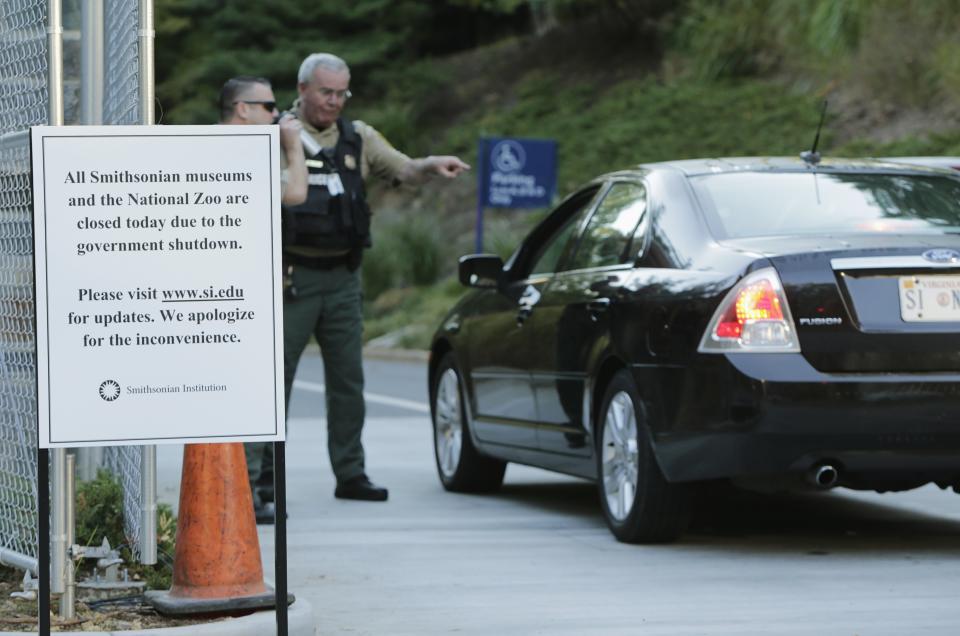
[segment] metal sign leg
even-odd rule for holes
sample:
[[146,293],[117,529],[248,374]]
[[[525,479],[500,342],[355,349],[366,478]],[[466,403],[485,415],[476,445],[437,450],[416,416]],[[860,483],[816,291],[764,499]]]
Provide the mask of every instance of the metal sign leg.
[[38,449],[37,473],[38,517],[38,551],[39,559],[38,576],[39,580],[38,603],[38,628],[40,636],[49,636],[51,632],[50,611],[50,530],[49,517],[50,511],[49,488],[49,457],[47,448]]
[[275,536],[275,578],[277,631],[278,636],[287,636],[288,632],[287,552],[286,505],[285,463],[285,442],[274,442]]

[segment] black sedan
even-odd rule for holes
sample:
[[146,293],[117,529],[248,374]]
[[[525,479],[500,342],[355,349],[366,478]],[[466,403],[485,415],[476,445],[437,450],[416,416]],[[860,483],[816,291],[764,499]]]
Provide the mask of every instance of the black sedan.
[[729,480],[744,487],[903,490],[934,482],[942,487],[960,488],[960,175],[952,171],[873,161],[804,158],[713,159],[656,163],[602,176],[570,195],[526,238],[505,265],[496,255],[472,255],[460,259],[460,281],[473,288],[444,319],[432,342],[429,378],[437,468],[444,487],[453,491],[492,491],[500,486],[507,462],[518,462],[595,480],[608,524],[617,539],[630,542],[675,540],[684,530],[698,481]]

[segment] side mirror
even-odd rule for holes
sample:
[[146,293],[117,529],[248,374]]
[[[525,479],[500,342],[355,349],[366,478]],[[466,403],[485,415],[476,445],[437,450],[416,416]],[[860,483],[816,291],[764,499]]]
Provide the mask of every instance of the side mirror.
[[488,254],[474,254],[460,257],[459,262],[459,281],[465,286],[471,287],[495,289],[499,287],[503,276],[503,261],[499,256]]

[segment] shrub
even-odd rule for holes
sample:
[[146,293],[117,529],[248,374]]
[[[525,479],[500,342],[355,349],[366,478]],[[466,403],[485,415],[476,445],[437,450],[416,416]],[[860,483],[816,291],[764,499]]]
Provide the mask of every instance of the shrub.
[[364,257],[362,274],[365,295],[368,300],[374,300],[384,292],[395,286],[430,285],[440,277],[443,260],[443,249],[436,225],[427,218],[408,216],[386,224],[376,231],[373,246]]
[[105,469],[99,469],[94,480],[79,483],[77,487],[75,512],[76,524],[76,541],[81,545],[99,545],[105,536],[113,548],[127,545],[127,538],[124,531],[122,487],[113,475]]
[[118,550],[126,563],[131,574],[146,581],[150,589],[166,589],[170,587],[172,572],[172,562],[177,522],[170,506],[166,504],[158,504],[157,519],[158,563],[154,565],[142,565],[133,561],[129,538],[125,535],[123,515],[123,493],[121,485],[113,474],[104,469],[99,469],[94,480],[77,483],[75,515],[76,521],[76,540],[79,545],[99,546],[105,536],[113,548]]
[[403,282],[414,285],[428,285],[433,283],[439,278],[441,267],[441,242],[435,224],[422,217],[410,217],[402,222],[396,230],[395,238],[398,242],[398,248],[403,248],[405,256],[398,264]]
[[395,286],[397,279],[395,246],[391,244],[388,232],[379,231],[374,235],[373,247],[364,254],[361,272],[364,295],[367,300],[374,300],[387,290]]
[[939,91],[945,98],[953,102],[960,100],[960,41],[952,39],[943,42],[936,48],[933,58],[933,70],[938,79]]

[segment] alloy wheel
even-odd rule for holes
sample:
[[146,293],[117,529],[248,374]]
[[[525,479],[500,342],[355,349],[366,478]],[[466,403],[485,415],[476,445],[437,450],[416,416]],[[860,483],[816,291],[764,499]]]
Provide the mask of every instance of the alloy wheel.
[[604,418],[602,444],[602,484],[608,510],[612,518],[619,522],[624,521],[632,510],[638,484],[639,460],[636,413],[632,399],[626,391],[619,391],[610,401]]
[[452,477],[456,472],[460,463],[463,429],[461,415],[462,411],[460,401],[459,379],[455,369],[448,368],[443,373],[437,385],[435,410],[435,445],[437,456],[438,466],[445,477]]

